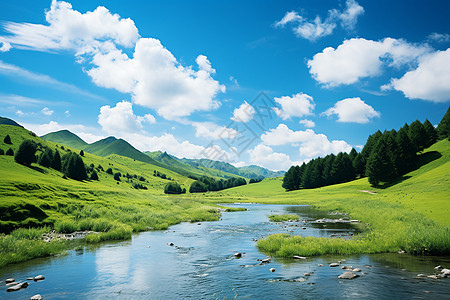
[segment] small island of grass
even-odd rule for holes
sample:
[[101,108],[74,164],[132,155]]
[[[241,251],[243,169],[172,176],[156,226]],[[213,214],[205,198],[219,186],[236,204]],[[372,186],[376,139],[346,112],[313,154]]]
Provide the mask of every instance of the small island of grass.
[[284,214],[280,215],[272,215],[268,216],[270,221],[273,222],[284,222],[292,220],[299,220],[299,216],[294,214]]

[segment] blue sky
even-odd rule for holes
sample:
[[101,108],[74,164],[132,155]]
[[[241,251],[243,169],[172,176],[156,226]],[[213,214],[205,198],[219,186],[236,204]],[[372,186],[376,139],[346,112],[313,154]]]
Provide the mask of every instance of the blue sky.
[[285,1],[281,3],[254,1],[128,1],[0,1],[0,115],[12,118],[40,135],[67,128],[90,143],[111,135],[125,139],[140,150],[162,150],[180,157],[204,157],[227,161],[238,166],[256,164],[276,170],[316,157],[360,147],[370,134],[378,130],[398,128],[417,119],[437,124],[447,110],[450,100],[450,3],[446,1]]

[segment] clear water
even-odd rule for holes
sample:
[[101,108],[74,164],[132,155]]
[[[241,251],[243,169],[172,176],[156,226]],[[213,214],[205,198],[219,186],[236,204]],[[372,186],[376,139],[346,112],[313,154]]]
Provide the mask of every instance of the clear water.
[[[30,283],[29,288],[8,294],[3,283],[0,292],[0,299],[29,299],[32,295],[41,294],[44,299],[235,299],[363,299],[450,299],[450,279],[435,280],[428,278],[417,278],[417,274],[433,275],[435,265],[450,267],[450,257],[417,257],[396,254],[386,255],[359,255],[343,257],[321,257],[298,260],[273,258],[269,264],[260,265],[258,260],[267,256],[258,251],[254,240],[273,233],[288,232],[305,236],[325,236],[354,233],[358,229],[350,224],[339,224],[338,229],[314,225],[310,222],[319,218],[339,218],[343,216],[330,216],[323,212],[313,210],[308,207],[280,205],[236,204],[232,206],[246,207],[249,211],[223,213],[221,221],[216,222],[184,223],[171,227],[168,231],[146,232],[135,235],[131,241],[102,244],[96,247],[70,251],[68,255],[33,260],[0,269],[0,281],[13,276],[17,281],[41,274],[47,278],[43,281]],[[360,268],[365,275],[352,280],[343,280],[336,278],[344,272],[340,267],[332,268],[327,264],[345,259],[341,264]],[[295,213],[300,215],[300,222],[280,223],[269,222],[267,215],[284,213]],[[246,253],[239,259],[232,257],[235,251]],[[270,272],[270,268],[275,268],[275,272]]]

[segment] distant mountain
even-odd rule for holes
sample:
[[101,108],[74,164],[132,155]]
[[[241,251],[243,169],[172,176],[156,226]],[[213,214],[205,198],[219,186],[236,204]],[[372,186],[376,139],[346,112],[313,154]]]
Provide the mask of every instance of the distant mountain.
[[0,117],[0,125],[9,125],[21,127],[23,128],[23,126],[22,126],[13,120],[8,118],[2,117]]
[[255,174],[266,177],[267,178],[277,177],[284,176],[285,172],[286,171],[272,171],[268,169],[255,165],[252,165],[248,166],[240,167],[239,169],[241,173],[241,177],[248,173],[251,174]]
[[93,154],[100,156],[107,156],[111,154],[115,154],[124,156],[140,161],[167,168],[165,165],[151,158],[135,148],[123,139],[117,139],[111,136],[88,145],[83,148],[84,151]]
[[45,140],[54,142],[60,144],[61,144],[78,149],[82,149],[88,145],[86,142],[79,137],[73,133],[67,130],[63,130],[55,132],[49,133],[41,137]]

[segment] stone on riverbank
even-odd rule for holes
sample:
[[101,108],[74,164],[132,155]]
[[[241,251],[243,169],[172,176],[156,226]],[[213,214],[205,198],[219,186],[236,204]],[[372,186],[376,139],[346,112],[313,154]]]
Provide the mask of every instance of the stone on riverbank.
[[27,283],[29,282],[22,282],[8,288],[7,291],[8,292],[18,291],[18,290],[22,289],[27,288],[29,284]]

